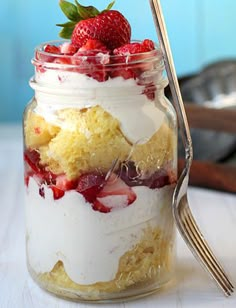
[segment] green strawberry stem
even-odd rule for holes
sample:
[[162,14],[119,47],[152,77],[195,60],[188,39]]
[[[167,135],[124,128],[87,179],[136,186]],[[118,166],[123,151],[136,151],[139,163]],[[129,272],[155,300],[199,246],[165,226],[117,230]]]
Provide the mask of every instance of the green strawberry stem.
[[59,36],[65,39],[70,39],[72,35],[75,26],[79,21],[95,17],[105,11],[107,11],[111,9],[115,3],[115,1],[113,1],[108,5],[106,9],[100,12],[98,9],[92,6],[84,6],[80,4],[77,0],[75,0],[75,4],[69,2],[64,0],[60,0],[59,4],[61,9],[65,15],[69,20],[70,21],[62,24],[57,24],[57,26],[62,27],[62,29],[59,34]]

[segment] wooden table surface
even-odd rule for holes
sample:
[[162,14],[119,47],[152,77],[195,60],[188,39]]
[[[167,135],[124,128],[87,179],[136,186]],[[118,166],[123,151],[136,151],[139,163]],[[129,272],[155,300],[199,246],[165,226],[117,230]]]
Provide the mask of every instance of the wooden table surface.
[[[21,126],[0,125],[0,176],[1,180],[0,191],[0,308],[38,308],[53,307],[57,308],[88,307],[107,307],[138,308],[144,307],[148,308],[155,307],[205,307],[236,307],[236,294],[229,298],[225,298],[195,260],[178,234],[177,241],[177,247],[178,255],[177,259],[176,278],[172,285],[167,289],[145,298],[133,301],[114,304],[100,305],[78,304],[57,298],[40,289],[31,279],[26,269],[25,250],[24,227],[23,180],[22,145]],[[189,187],[189,199],[192,210],[203,232],[219,259],[230,274],[232,280],[236,283],[236,195]]]

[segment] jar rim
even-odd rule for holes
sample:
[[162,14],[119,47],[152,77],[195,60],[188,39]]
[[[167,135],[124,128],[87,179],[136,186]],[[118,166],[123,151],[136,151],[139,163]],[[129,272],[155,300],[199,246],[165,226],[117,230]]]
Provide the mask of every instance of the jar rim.
[[[102,52],[95,55],[88,55],[84,54],[79,56],[49,53],[44,50],[45,46],[49,44],[57,46],[64,43],[69,43],[71,40],[54,40],[50,41],[47,41],[36,46],[34,56],[31,63],[35,66],[43,65],[44,67],[51,68],[62,68],[60,67],[68,68],[77,67],[76,61],[78,62],[88,60],[94,61],[97,59],[101,60],[98,63],[94,62],[96,67],[98,65],[107,68],[114,68],[123,65],[136,65],[141,63],[152,62],[152,61],[159,62],[160,67],[164,66],[163,65],[163,55],[161,50],[158,44],[155,44],[155,49],[151,51],[140,53],[131,54],[123,55],[113,55],[102,53]],[[139,40],[132,40],[131,43],[137,43],[142,42]],[[73,59],[74,61],[70,61]]]

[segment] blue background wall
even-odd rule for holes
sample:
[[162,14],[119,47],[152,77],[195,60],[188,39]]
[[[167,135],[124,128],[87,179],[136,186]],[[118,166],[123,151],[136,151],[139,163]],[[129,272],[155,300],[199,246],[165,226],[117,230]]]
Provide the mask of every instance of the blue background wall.
[[[0,80],[0,121],[20,121],[24,107],[34,93],[28,86],[28,81],[34,72],[30,62],[33,55],[33,50],[36,45],[42,42],[58,38],[58,28],[54,24],[66,21],[63,15],[60,11],[57,0],[10,0],[1,2],[0,15],[0,29],[1,37],[0,60],[1,69]],[[235,38],[236,24],[236,0],[162,0],[162,4],[178,75],[182,76],[197,72],[202,67],[210,62],[226,58],[236,58],[236,42]],[[120,10],[130,22],[133,30],[132,37],[138,39],[150,38],[156,41],[157,40],[148,0],[117,0],[114,9]],[[82,4],[87,5],[92,4],[103,10],[110,0],[80,0]]]

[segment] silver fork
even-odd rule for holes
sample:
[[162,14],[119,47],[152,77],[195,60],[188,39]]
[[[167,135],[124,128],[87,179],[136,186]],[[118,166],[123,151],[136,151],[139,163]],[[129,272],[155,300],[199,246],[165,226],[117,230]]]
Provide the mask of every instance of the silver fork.
[[168,77],[173,100],[178,118],[180,130],[185,149],[185,156],[186,162],[185,167],[178,181],[173,198],[173,215],[178,229],[183,238],[193,254],[203,267],[213,279],[226,296],[230,296],[234,291],[234,287],[227,275],[220,264],[217,260],[201,232],[191,212],[188,204],[187,193],[189,178],[189,173],[193,158],[192,142],[189,127],[180,90],[170,47],[164,19],[159,0],[149,0],[159,40],[163,53],[165,65]]

